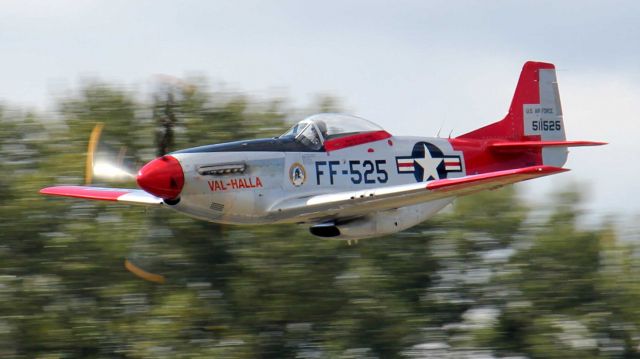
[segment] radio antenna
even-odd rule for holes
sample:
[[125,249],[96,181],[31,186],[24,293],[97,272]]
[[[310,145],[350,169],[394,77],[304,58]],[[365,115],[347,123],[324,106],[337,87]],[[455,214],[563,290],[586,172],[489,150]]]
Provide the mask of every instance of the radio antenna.
[[441,131],[446,121],[446,119],[443,119],[439,128],[437,132],[437,133],[436,137],[439,138],[440,136]]

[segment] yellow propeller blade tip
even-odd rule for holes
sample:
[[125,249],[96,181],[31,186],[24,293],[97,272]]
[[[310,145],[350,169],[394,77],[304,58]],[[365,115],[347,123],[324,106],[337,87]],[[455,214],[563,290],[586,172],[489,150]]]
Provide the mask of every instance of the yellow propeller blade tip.
[[137,266],[127,259],[126,259],[124,263],[126,269],[132,273],[140,278],[148,281],[157,283],[164,284],[166,279],[163,275],[156,274],[148,272]]

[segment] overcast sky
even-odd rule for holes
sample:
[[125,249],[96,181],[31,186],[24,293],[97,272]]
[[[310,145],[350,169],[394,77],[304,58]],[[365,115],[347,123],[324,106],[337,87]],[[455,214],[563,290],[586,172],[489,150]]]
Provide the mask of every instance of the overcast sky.
[[611,143],[605,147],[573,149],[566,167],[574,171],[526,184],[528,196],[543,204],[550,191],[576,183],[591,190],[585,207],[595,215],[640,213],[639,167],[634,160],[640,153],[637,137],[640,125],[640,1],[218,1],[24,1],[3,0],[0,5],[0,102],[49,110],[53,95],[67,88],[75,89],[82,78],[93,75],[117,84],[141,85],[158,73],[181,77],[195,72],[238,90],[267,95],[275,89],[301,107],[311,101],[316,93],[328,93],[342,98],[349,112],[373,120],[394,134],[434,136],[442,126],[442,135],[458,135],[502,118],[507,111],[522,64],[529,59],[556,63],[568,138],[579,140],[603,140]]

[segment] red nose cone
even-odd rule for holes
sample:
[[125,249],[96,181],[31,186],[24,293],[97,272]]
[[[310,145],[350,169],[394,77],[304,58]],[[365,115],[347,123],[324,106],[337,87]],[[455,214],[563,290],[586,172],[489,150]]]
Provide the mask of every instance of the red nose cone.
[[141,168],[137,177],[137,182],[140,188],[158,197],[169,200],[177,198],[181,192],[184,184],[184,176],[182,168],[178,160],[171,156],[162,156],[151,161]]

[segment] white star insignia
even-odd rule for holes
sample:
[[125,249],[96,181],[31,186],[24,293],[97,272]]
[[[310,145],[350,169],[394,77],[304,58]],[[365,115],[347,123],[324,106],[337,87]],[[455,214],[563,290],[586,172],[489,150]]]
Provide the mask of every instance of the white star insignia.
[[442,163],[443,159],[441,158],[433,158],[427,146],[424,144],[424,158],[417,158],[413,160],[423,169],[423,176],[422,181],[429,181],[431,176],[433,179],[439,179],[438,171],[437,170],[438,166]]

